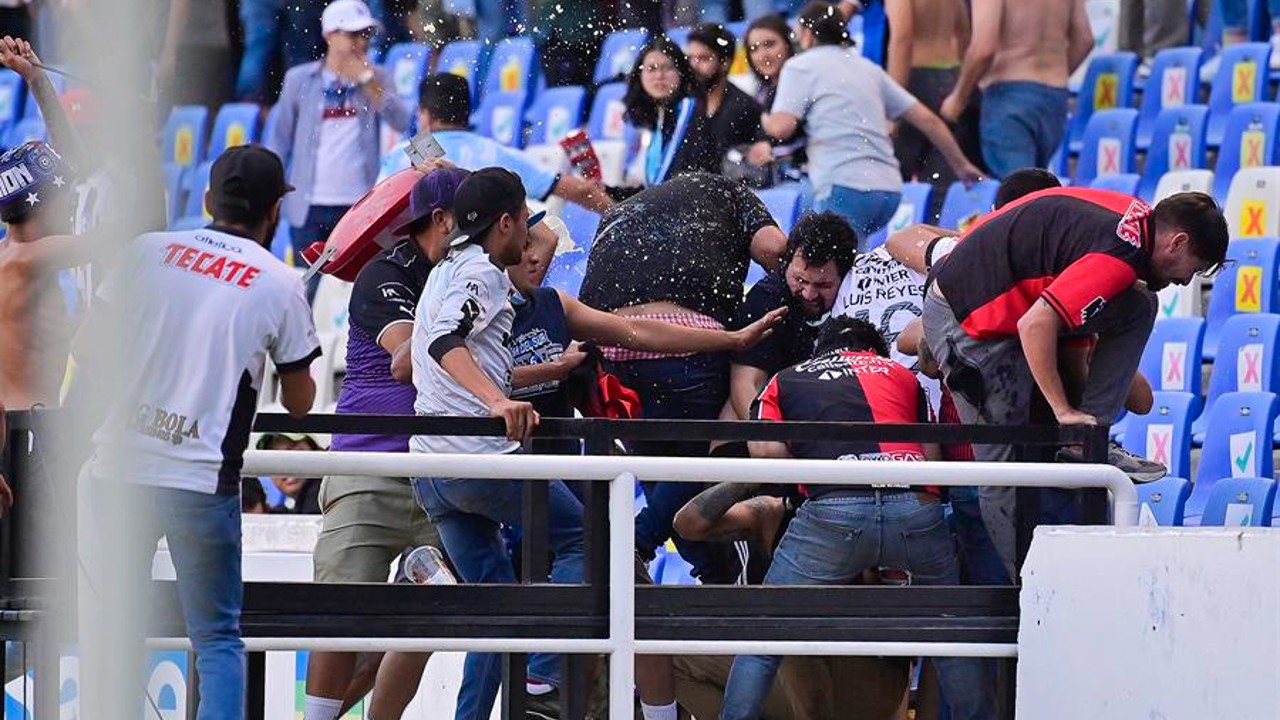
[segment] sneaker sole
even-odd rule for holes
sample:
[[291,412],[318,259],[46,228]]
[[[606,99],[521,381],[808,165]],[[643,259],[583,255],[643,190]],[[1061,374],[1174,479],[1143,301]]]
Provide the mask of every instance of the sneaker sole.
[[1156,481],[1161,479],[1167,475],[1168,471],[1163,469],[1159,471],[1139,472],[1128,472],[1126,473],[1135,484],[1143,484]]

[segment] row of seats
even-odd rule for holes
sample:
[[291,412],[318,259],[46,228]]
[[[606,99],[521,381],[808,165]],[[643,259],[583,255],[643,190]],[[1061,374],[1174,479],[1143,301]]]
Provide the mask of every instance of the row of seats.
[[[1271,527],[1275,518],[1276,481],[1271,478],[1247,477],[1233,477],[1220,480],[1208,492],[1197,524],[1203,527]],[[1158,481],[1137,486],[1140,504],[1140,524],[1148,526],[1184,526],[1191,517],[1187,513],[1194,486],[1186,478],[1170,476]]]

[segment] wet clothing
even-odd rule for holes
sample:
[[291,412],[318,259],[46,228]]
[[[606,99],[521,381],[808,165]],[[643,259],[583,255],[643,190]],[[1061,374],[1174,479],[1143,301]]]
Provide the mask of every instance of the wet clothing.
[[710,133],[717,143],[721,158],[731,148],[752,143],[763,138],[761,134],[761,108],[752,97],[729,81],[726,85],[722,101],[716,113],[707,119]]
[[759,320],[769,312],[784,306],[790,306],[789,312],[771,334],[751,348],[735,352],[732,357],[733,364],[755,367],[771,375],[811,357],[822,325],[828,316],[808,318],[794,302],[782,272],[773,272],[755,284],[748,293],[740,309],[735,326],[741,328]]

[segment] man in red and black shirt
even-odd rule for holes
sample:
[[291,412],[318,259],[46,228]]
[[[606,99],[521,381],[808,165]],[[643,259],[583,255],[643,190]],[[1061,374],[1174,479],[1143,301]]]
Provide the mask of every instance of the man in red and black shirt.
[[[808,488],[809,498],[798,510],[776,550],[765,580],[766,585],[849,585],[867,569],[905,569],[914,585],[959,585],[958,563],[937,493],[919,492],[908,486],[882,487],[821,485]],[[764,387],[753,413],[758,420],[830,421],[894,423],[929,423],[930,411],[926,395],[911,371],[890,359],[886,343],[876,328],[866,321],[841,316],[823,326],[813,358],[781,371]],[[917,443],[861,442],[827,437],[785,443],[751,442],[752,457],[787,457],[860,461],[938,459],[938,447]],[[740,656],[735,659],[722,706],[721,720],[756,719],[782,659],[778,656]],[[993,700],[981,660],[941,657],[935,661],[953,716],[976,719],[994,718]]]

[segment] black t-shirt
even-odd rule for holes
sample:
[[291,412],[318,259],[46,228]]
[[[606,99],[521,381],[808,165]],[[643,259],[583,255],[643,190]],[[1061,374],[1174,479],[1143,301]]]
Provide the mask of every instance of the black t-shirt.
[[753,347],[734,353],[732,363],[762,369],[770,376],[811,357],[822,325],[826,318],[807,318],[796,304],[792,303],[792,296],[781,273],[776,272],[768,275],[753,286],[739,310],[735,327],[740,328],[758,320],[771,311],[784,306],[790,306],[790,311],[774,332]]
[[[539,288],[528,297],[513,297],[512,301],[515,312],[509,345],[513,356],[513,366],[518,368],[554,361],[560,358],[571,341],[567,320],[558,292],[551,288]],[[531,402],[539,414],[545,417],[570,418],[574,415],[568,389],[563,381],[554,381],[513,390],[511,398]],[[577,440],[556,439],[552,440],[534,440],[534,454],[580,454],[580,444]]]
[[728,326],[740,302],[750,256],[751,240],[759,229],[777,225],[760,199],[741,183],[716,175],[694,172],[648,189],[608,210],[603,217],[592,248],[579,298],[588,305],[606,311],[652,302],[667,301],[711,317]]
[[726,91],[716,114],[708,118],[709,129],[718,144],[721,156],[733,147],[750,144],[761,138],[761,109],[754,99],[732,83],[728,83]]

